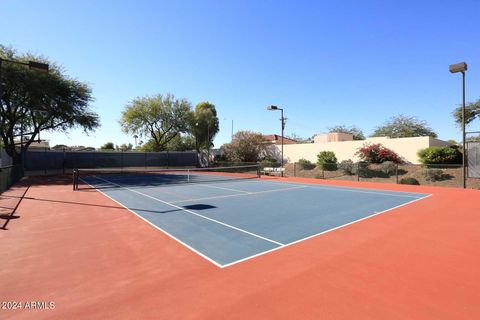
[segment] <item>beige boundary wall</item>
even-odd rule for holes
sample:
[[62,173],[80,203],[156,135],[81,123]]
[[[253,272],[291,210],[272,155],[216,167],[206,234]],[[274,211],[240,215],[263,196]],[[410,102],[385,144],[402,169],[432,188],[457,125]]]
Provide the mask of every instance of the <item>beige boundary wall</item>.
[[[334,151],[338,161],[346,160],[350,159],[354,161],[360,160],[355,155],[358,149],[367,143],[372,144],[380,143],[384,146],[394,151],[402,157],[407,163],[418,164],[420,163],[418,159],[417,152],[421,149],[434,146],[449,146],[448,142],[428,137],[397,138],[393,139],[386,137],[377,137],[373,138],[367,138],[366,140],[317,143],[293,144],[284,145],[284,159],[288,162],[296,162],[302,158],[306,159],[315,163],[319,152],[324,151]],[[271,147],[279,149],[274,153],[279,154],[281,146],[275,145]]]

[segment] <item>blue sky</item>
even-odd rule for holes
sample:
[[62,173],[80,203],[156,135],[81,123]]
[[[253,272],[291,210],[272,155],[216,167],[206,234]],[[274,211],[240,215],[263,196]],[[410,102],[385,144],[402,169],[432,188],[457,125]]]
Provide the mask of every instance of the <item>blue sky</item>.
[[[439,134],[439,138],[461,140],[460,130],[453,123],[451,112],[455,105],[461,102],[461,76],[448,73],[448,65],[461,61],[468,62],[467,85],[467,102],[480,98],[480,28],[478,23],[479,1],[237,1],[65,1],[3,0],[0,9],[0,43],[12,46],[22,52],[28,51],[46,56],[64,67],[67,74],[91,85],[95,99],[91,107],[101,116],[102,127],[87,137],[80,130],[67,134],[45,134],[52,144],[85,145],[98,147],[109,140],[117,144],[133,142],[133,137],[122,134],[118,122],[123,107],[135,97],[167,92],[188,100],[194,105],[202,100],[216,104],[221,129],[214,142],[217,147],[230,140],[232,119],[236,130],[250,130],[265,133],[280,133],[279,113],[267,112],[266,105],[273,104],[283,107],[287,118],[286,135],[295,133],[306,138],[337,124],[356,125],[368,135],[379,125],[392,116],[400,114],[415,116],[426,121]],[[480,130],[478,121],[470,125],[470,130]]]

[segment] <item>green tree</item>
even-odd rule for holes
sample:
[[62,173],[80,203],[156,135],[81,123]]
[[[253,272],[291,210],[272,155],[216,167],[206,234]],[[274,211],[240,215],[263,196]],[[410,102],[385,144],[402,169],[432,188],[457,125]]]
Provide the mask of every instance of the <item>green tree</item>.
[[[169,151],[190,151],[196,149],[195,142],[195,138],[191,135],[178,135],[171,140],[170,140],[165,149]],[[145,152],[151,152],[155,151],[155,144],[152,138],[150,140],[143,144],[140,149]]]
[[124,143],[119,146],[118,145],[114,148],[118,151],[131,151],[133,149],[133,145],[131,143],[127,144]]
[[[86,132],[92,131],[100,126],[98,115],[91,110],[89,105],[92,100],[90,87],[86,84],[71,78],[65,74],[61,67],[43,57],[30,54],[19,54],[13,49],[0,45],[0,58],[24,62],[32,60],[49,64],[49,73],[37,72],[24,66],[3,61],[1,65],[0,80],[0,136],[6,152],[13,160],[14,165],[22,162],[21,156],[33,141],[37,140],[41,131],[56,131],[65,132],[73,128],[82,128]],[[27,136],[19,151],[16,147],[20,136]]]
[[100,150],[115,150],[115,147],[113,143],[112,142],[108,142],[106,143],[100,147]]
[[215,136],[219,130],[219,121],[217,115],[216,109],[214,105],[208,102],[201,102],[196,105],[194,113],[192,119],[191,127],[191,131],[195,139],[196,143],[196,148],[198,152],[202,148],[208,148],[214,145],[212,142]]
[[[471,123],[474,119],[480,118],[480,99],[479,99],[473,103],[470,103],[466,104],[465,109],[465,123],[467,124]],[[462,107],[461,105],[456,108],[455,109],[452,114],[457,125],[461,126],[462,120]]]
[[418,120],[416,117],[400,115],[397,116],[393,117],[382,125],[376,128],[374,132],[371,136],[374,137],[381,137],[386,136],[392,138],[415,137],[425,136],[429,136],[435,138],[438,136],[428,125],[425,121]]
[[352,134],[354,140],[365,140],[365,136],[362,130],[354,126],[347,127],[346,125],[337,125],[333,127],[328,128],[330,133],[336,132],[341,133],[343,133]]
[[150,138],[153,151],[159,151],[166,150],[168,143],[178,135],[189,131],[192,120],[191,104],[185,99],[177,99],[172,94],[160,95],[149,97],[138,98],[126,106],[123,111],[120,122],[123,132],[136,134]]
[[249,131],[239,131],[235,133],[231,142],[223,145],[221,148],[222,152],[229,161],[236,162],[256,162],[260,160],[264,154],[266,150],[266,144],[262,134]]
[[187,151],[196,150],[195,139],[192,135],[178,135],[168,143],[167,148],[168,151]]

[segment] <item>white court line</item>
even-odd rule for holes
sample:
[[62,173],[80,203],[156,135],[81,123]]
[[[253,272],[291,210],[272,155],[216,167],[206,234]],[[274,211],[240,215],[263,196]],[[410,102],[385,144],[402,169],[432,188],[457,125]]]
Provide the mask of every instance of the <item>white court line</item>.
[[373,214],[342,225],[336,227],[328,230],[323,231],[313,235],[291,242],[280,247],[275,248],[253,255],[233,262],[226,264],[222,265],[221,268],[225,268],[254,258],[286,247],[291,246],[318,236],[324,234],[328,233],[333,231],[353,224],[361,221],[366,220],[389,211],[399,208],[429,197],[432,196],[432,193],[421,198],[418,198],[413,200],[391,208],[387,209],[383,211],[373,213]]
[[[392,191],[393,193],[382,192],[374,191],[378,189],[371,189],[358,188],[364,190],[354,190],[357,189],[353,187],[333,186],[327,186],[308,183],[297,183],[285,181],[270,181],[260,179],[259,181],[276,185],[281,184],[286,184],[299,186],[306,185],[314,189],[322,189],[339,191],[350,192],[383,195],[388,196],[403,197],[420,199],[416,196],[405,194],[400,193],[408,193],[410,192],[398,191]],[[418,193],[420,195],[426,195]],[[414,191],[410,193],[415,193]]]
[[96,178],[104,181],[111,184],[119,186],[119,187],[141,195],[170,206],[180,210],[202,218],[213,222],[227,227],[244,233],[266,241],[282,246],[285,245],[284,244],[268,238],[259,235],[237,227],[233,226],[211,218],[201,215],[192,211],[165,201],[132,189],[121,185],[116,183],[111,182],[105,179],[95,176]]
[[[204,254],[162,229],[133,211],[124,205],[82,179],[81,180],[104,195],[108,198],[122,206],[135,215],[171,238],[177,241],[189,249],[213,264],[220,268],[225,268],[275,251],[310,239],[350,225],[376,216],[387,212],[410,204],[432,196],[432,194],[429,194],[421,198],[417,198],[413,200],[380,212],[376,212],[370,215],[334,228],[320,232],[287,244],[282,244],[281,246],[241,259],[235,261],[227,264],[221,264],[210,258]],[[341,187],[335,187],[329,188],[312,184],[292,183],[287,182],[286,184],[302,187],[323,187],[323,189],[339,190],[344,191],[350,191],[354,192],[355,190],[344,189]],[[267,181],[263,181],[277,185],[286,182]],[[393,195],[391,194],[379,193],[383,195]],[[115,184],[107,181],[105,179],[106,183]],[[364,192],[367,193],[377,193],[375,192]],[[181,209],[186,211],[185,209],[181,208]],[[129,190],[134,192],[134,190]],[[241,194],[237,196],[242,196]]]
[[174,240],[181,244],[192,251],[213,264],[218,267],[222,269],[222,265],[217,262],[199,251],[195,249],[186,243],[182,241],[166,231],[151,222],[137,213],[126,206],[120,202],[111,197],[99,189],[80,178],[81,182],[82,181],[111,200],[123,207],[133,214],[153,227],[169,237]]
[[250,192],[247,194],[234,194],[218,196],[207,197],[183,200],[172,201],[169,203],[180,203],[197,201],[208,200],[222,199],[223,198],[238,197],[268,193],[286,191],[291,190],[308,188],[308,186],[298,186],[296,187],[283,188],[279,189],[269,190],[254,192]]
[[251,192],[246,191],[237,189],[222,187],[214,186],[206,184],[203,184],[203,186],[212,188],[225,190],[237,192],[241,192],[246,194],[250,194]]

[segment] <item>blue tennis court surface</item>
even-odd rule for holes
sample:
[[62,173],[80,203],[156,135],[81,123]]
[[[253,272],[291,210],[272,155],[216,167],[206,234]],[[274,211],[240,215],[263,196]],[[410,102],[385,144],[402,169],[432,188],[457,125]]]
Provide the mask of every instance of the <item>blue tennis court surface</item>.
[[282,247],[385,211],[423,198],[429,195],[424,194],[294,183],[261,180],[214,181],[210,183],[160,184],[143,176],[130,176],[115,175],[107,177],[95,176],[82,177],[83,181],[100,191],[208,260],[220,267],[224,267]]

